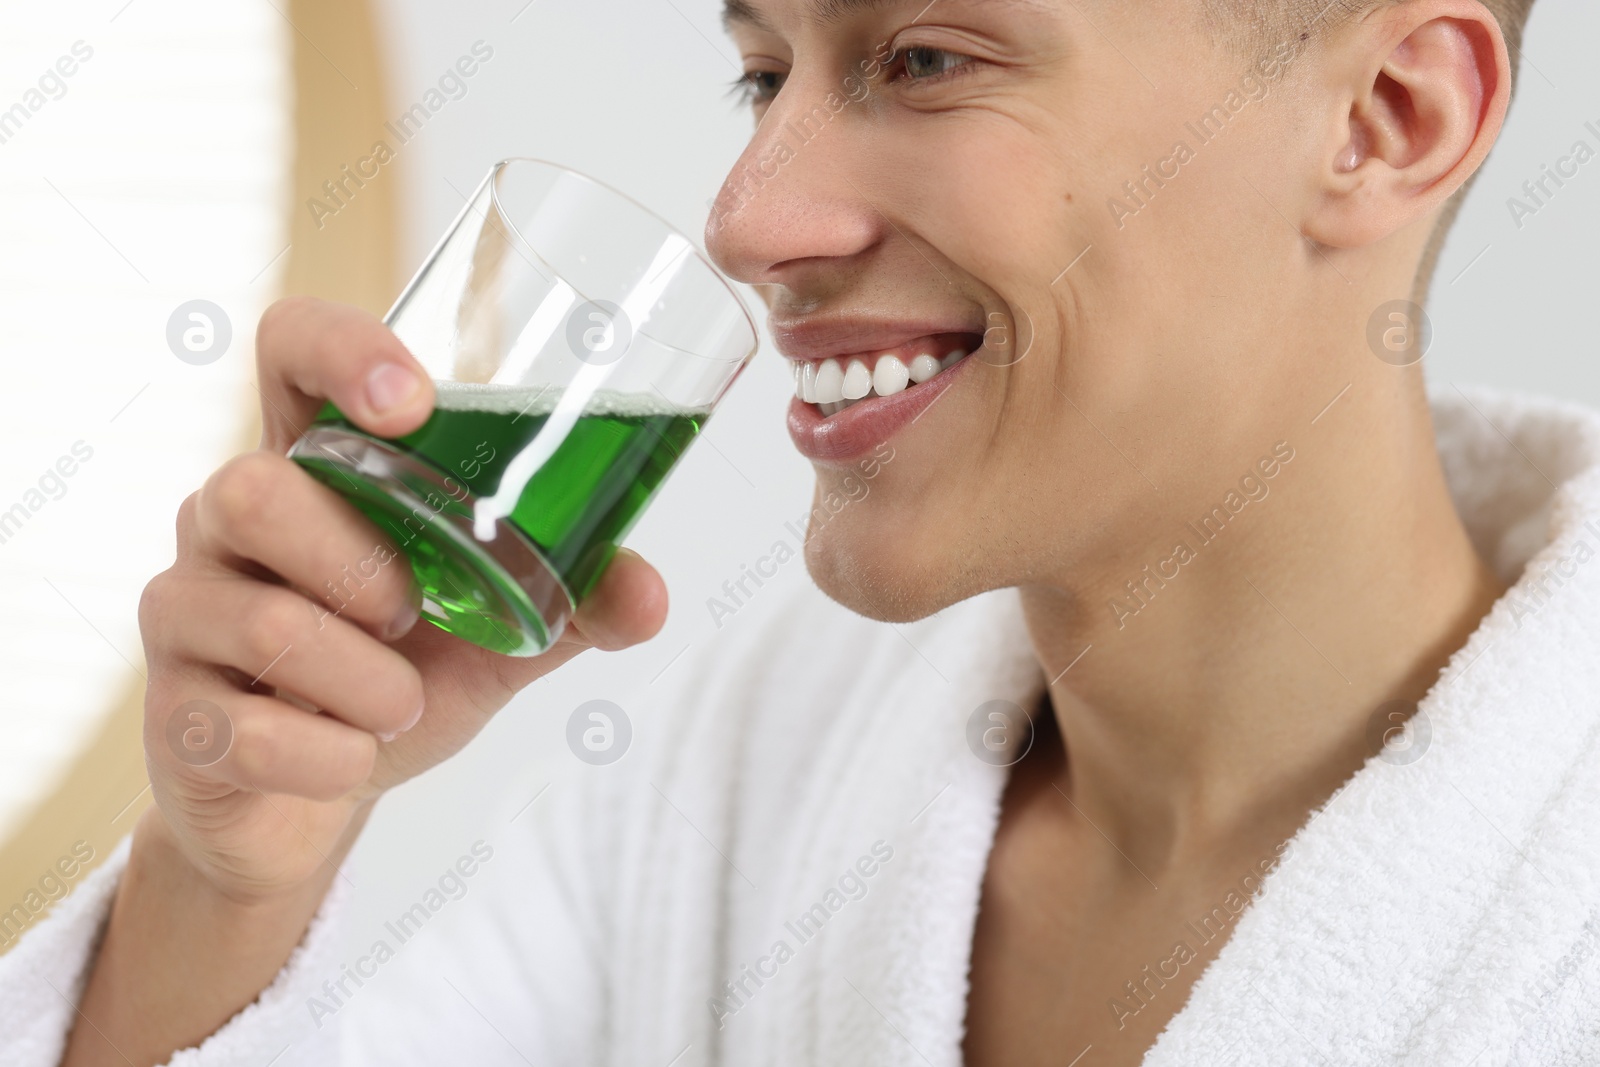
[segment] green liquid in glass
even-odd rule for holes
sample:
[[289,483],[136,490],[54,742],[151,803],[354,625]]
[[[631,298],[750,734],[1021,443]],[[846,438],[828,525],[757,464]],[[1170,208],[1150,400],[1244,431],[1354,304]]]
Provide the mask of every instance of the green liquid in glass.
[[[424,617],[440,628],[495,651],[522,655],[531,651],[516,622],[491,608],[498,598],[527,598],[461,556],[464,550],[430,523],[430,512],[472,518],[493,497],[492,514],[504,517],[532,543],[576,605],[592,590],[616,551],[685,449],[704,426],[708,412],[673,410],[647,397],[596,394],[557,443],[541,435],[551,423],[555,399],[541,401],[537,390],[438,383],[436,410],[418,431],[387,442],[446,475],[446,492],[428,494],[422,515],[397,504],[380,482],[307,451],[295,455],[297,462],[348,499],[390,536],[408,557],[426,598]],[[315,424],[363,434],[330,403],[320,411]],[[535,643],[545,646],[552,635],[539,632]]]

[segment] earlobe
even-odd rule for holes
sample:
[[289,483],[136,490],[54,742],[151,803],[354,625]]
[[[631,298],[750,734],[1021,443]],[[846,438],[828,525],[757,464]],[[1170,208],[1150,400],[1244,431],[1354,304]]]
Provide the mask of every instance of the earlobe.
[[1306,221],[1304,235],[1329,247],[1359,247],[1379,241],[1438,210],[1476,172],[1498,135],[1509,99],[1511,65],[1496,18],[1478,0],[1420,0],[1387,8],[1348,31],[1337,46],[1354,51],[1348,113],[1340,115],[1331,131],[1322,194]]

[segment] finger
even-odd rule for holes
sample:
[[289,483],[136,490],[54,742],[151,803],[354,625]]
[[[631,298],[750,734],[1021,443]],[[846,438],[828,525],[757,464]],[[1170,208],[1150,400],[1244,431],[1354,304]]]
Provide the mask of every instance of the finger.
[[262,315],[257,332],[258,375],[263,402],[263,448],[282,454],[307,426],[327,399],[360,427],[380,437],[396,437],[417,429],[427,418],[433,403],[433,385],[425,369],[380,320],[361,309],[307,297],[293,297],[275,303]]
[[204,546],[227,561],[250,560],[319,599],[327,612],[363,626],[386,641],[406,633],[418,618],[421,598],[408,561],[387,536],[339,496],[286,457],[264,450],[236,456],[211,476],[200,492],[193,519]]
[[241,692],[214,675],[182,692],[182,699],[146,704],[146,751],[152,759],[171,772],[239,788],[327,801],[347,795],[371,778],[378,743],[373,735],[324,715],[309,714],[273,697]]
[[273,685],[357,728],[387,737],[411,728],[422,716],[424,687],[420,673],[404,656],[355,626],[325,612],[297,591],[246,579],[209,577],[178,579],[168,593],[186,607],[168,618],[165,651],[200,665],[233,668],[249,685]]
[[668,591],[660,574],[639,555],[626,548],[620,548],[595,588],[580,606],[571,624],[586,642],[594,647],[610,651],[626,648],[654,637],[664,624],[668,608]]

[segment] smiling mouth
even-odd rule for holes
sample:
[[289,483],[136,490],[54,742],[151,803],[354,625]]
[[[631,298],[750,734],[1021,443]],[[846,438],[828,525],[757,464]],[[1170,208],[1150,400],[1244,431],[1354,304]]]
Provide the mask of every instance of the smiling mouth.
[[816,360],[791,360],[797,398],[816,407],[825,419],[866,400],[889,397],[925,384],[972,354],[982,343],[976,335],[954,334],[924,337],[878,353]]

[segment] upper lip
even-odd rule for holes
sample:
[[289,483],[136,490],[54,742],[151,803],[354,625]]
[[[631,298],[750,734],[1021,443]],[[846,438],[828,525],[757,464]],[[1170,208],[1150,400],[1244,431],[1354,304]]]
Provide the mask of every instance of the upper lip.
[[956,317],[895,319],[866,315],[821,315],[787,318],[774,314],[769,321],[770,330],[779,351],[789,359],[818,361],[833,357],[866,353],[891,349],[916,339],[934,335],[963,333],[981,335],[984,329],[970,320]]

